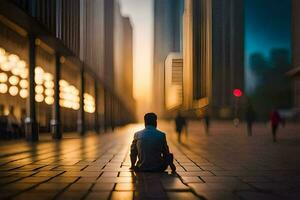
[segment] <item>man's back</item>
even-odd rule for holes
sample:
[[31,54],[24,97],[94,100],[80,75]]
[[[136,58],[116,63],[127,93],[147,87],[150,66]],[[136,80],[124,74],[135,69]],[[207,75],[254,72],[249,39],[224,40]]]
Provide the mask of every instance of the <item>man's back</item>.
[[134,139],[131,146],[131,154],[136,154],[138,157],[138,161],[137,166],[140,170],[145,171],[156,171],[162,169],[165,163],[164,162],[163,156],[165,156],[169,153],[169,149],[166,141],[166,137],[164,133],[160,131],[158,131],[155,127],[151,126],[147,126],[144,130],[138,132],[134,134]]

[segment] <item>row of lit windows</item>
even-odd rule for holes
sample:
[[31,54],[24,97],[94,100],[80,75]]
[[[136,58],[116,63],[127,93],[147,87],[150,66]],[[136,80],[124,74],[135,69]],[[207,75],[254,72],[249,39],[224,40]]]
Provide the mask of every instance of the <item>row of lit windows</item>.
[[[16,96],[19,94],[20,97],[24,99],[28,97],[28,69],[25,61],[20,59],[17,55],[8,53],[2,48],[0,48],[0,93],[4,94],[8,93],[12,96]],[[49,105],[52,105],[54,102],[54,83],[52,74],[44,71],[42,67],[38,66],[35,69],[35,97],[36,102],[44,102]],[[72,109],[77,111],[80,107],[80,103],[79,90],[74,86],[70,84],[65,80],[60,80],[59,82],[60,92],[59,96],[60,98],[59,102],[60,106]],[[93,96],[85,92],[84,97],[84,111],[90,113],[95,113],[95,100]]]

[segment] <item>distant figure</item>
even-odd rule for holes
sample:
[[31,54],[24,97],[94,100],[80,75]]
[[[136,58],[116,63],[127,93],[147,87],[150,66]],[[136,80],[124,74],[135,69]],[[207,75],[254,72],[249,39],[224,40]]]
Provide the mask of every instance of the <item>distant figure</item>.
[[177,169],[173,163],[173,154],[170,153],[167,143],[165,133],[162,132],[156,129],[157,125],[157,117],[155,113],[147,113],[144,117],[145,129],[135,133],[134,138],[131,145],[131,151],[130,155],[131,161],[131,169],[138,172],[162,172],[166,170],[169,165],[174,173]]
[[14,113],[14,108],[15,107],[11,106],[9,108],[9,113],[7,117],[8,119],[8,125],[7,129],[10,134],[11,134],[13,138],[15,138],[19,136],[20,136],[20,130],[19,123]]
[[272,130],[273,142],[277,142],[277,138],[276,136],[279,124],[282,120],[281,119],[279,112],[275,109],[274,108],[270,115],[271,126]]
[[203,120],[204,118],[205,128],[206,134],[209,134],[210,122],[210,117],[208,113],[208,111],[204,116]]
[[181,142],[181,134],[184,127],[186,128],[186,137],[188,133],[187,132],[187,125],[186,118],[181,115],[179,111],[175,119],[176,131],[178,135],[178,142]]
[[248,136],[252,136],[252,127],[256,117],[256,114],[252,105],[250,103],[247,107],[246,112],[246,117],[245,115],[247,126],[247,130]]

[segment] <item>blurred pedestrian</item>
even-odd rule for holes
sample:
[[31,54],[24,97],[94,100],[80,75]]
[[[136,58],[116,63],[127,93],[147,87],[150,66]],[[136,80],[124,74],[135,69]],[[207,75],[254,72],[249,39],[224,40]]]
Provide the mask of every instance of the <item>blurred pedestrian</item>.
[[205,128],[206,134],[209,134],[210,122],[210,117],[208,113],[208,111],[204,116],[203,120],[204,118]]
[[256,117],[256,114],[254,109],[252,105],[253,104],[249,104],[247,107],[246,112],[246,117],[245,115],[247,126],[247,130],[248,136],[252,136],[252,127]]
[[188,135],[187,130],[187,125],[186,118],[182,116],[180,112],[179,111],[175,119],[176,130],[178,137],[178,142],[182,143],[181,142],[181,135],[183,128],[186,128],[186,136]]
[[271,126],[273,139],[273,142],[277,142],[277,138],[276,136],[278,128],[279,125],[282,120],[280,115],[278,111],[275,109],[273,109],[270,115]]

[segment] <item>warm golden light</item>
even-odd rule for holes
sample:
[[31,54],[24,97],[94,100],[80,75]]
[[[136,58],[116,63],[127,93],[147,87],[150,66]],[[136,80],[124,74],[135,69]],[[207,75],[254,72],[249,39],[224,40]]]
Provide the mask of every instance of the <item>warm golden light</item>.
[[35,88],[35,92],[38,94],[42,94],[44,91],[44,90],[43,86],[39,85],[38,84]]
[[59,81],[59,86],[65,87],[68,86],[68,82],[62,79],[62,80]]
[[35,78],[35,83],[40,85],[43,84],[43,80],[44,81],[42,76],[36,75]]
[[35,69],[35,74],[38,75],[43,75],[44,74],[44,70],[39,66],[38,65]]
[[19,57],[18,56],[14,54],[10,54],[8,57],[9,62],[14,63],[12,64],[16,64],[19,60]]
[[41,94],[36,94],[35,97],[36,102],[42,102],[44,100],[44,96]]
[[0,55],[5,55],[6,53],[5,49],[4,49],[0,47]]
[[11,70],[12,74],[18,76],[20,73],[20,69],[16,67],[15,68],[11,68],[13,69]]
[[54,86],[54,82],[52,81],[48,81],[44,82],[45,87],[48,88],[53,88]]
[[5,63],[7,61],[7,57],[4,55],[6,54],[2,55],[0,53],[0,64]]
[[20,97],[23,98],[27,98],[28,96],[28,90],[26,89],[21,89],[19,93]]
[[4,83],[0,83],[0,93],[4,94],[7,93],[8,89],[8,86]]
[[49,82],[53,80],[53,78],[52,74],[48,73],[45,73],[44,75],[44,79],[45,81],[49,81]]
[[84,111],[90,113],[94,113],[95,111],[95,100],[93,96],[87,93],[84,93]]
[[79,91],[75,86],[71,85],[66,81],[62,79],[62,80],[59,81],[60,91],[59,95],[60,99],[60,106],[68,108],[71,108],[75,110],[78,110],[80,106],[77,100],[80,99],[78,95],[79,95]]
[[45,94],[48,96],[53,96],[54,94],[54,90],[52,89],[48,89],[48,88],[45,90]]
[[20,80],[19,84],[21,88],[27,88],[28,86],[28,81],[24,79]]
[[27,68],[24,68],[20,69],[20,76],[23,80],[24,79],[28,78],[28,69]]
[[15,96],[17,95],[19,91],[18,87],[14,86],[11,86],[9,89],[9,91],[10,95]]
[[9,83],[12,85],[17,85],[19,82],[19,78],[16,76],[13,76],[9,77]]
[[80,108],[80,104],[79,103],[75,103],[72,105],[72,109],[77,110]]
[[24,60],[20,60],[17,64],[17,67],[20,68],[25,68],[26,66],[26,62]]
[[1,69],[4,71],[10,71],[12,67],[10,62],[4,62],[3,64],[2,62]]
[[8,79],[8,77],[6,73],[0,73],[0,82],[6,82]]
[[45,99],[46,104],[50,105],[54,103],[54,98],[50,96],[47,96]]

